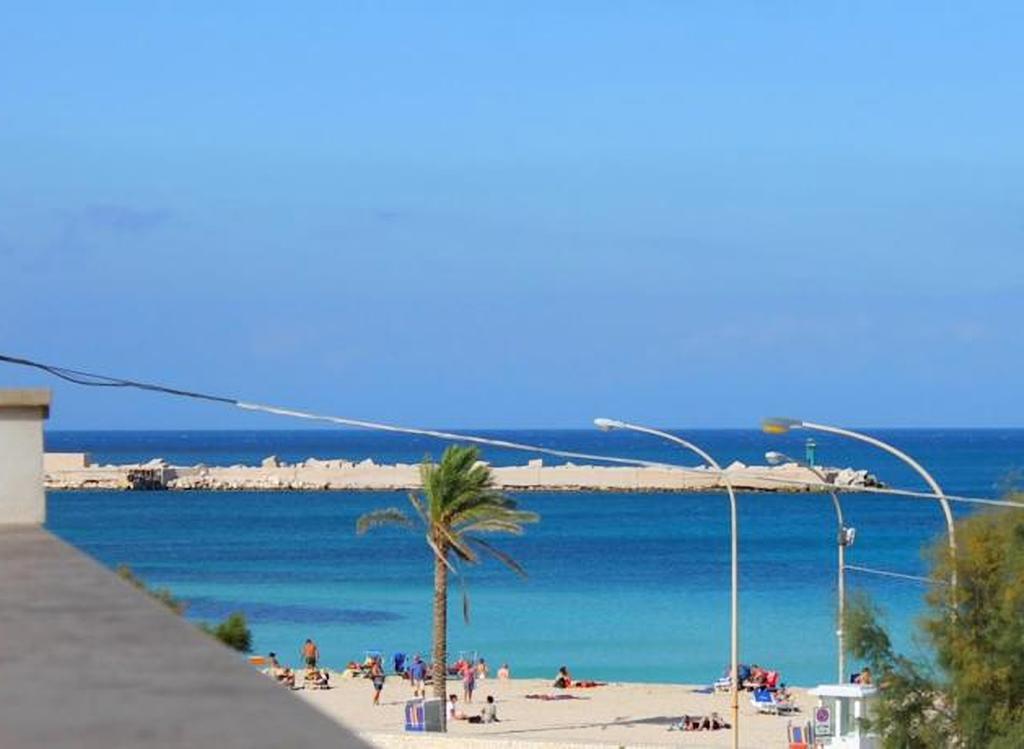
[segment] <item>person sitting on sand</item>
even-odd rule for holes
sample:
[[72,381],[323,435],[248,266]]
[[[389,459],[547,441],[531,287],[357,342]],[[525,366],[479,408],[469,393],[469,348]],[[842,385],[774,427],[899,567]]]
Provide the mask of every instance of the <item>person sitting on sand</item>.
[[466,720],[467,716],[458,710],[457,702],[458,700],[457,695],[451,694],[449,697],[449,701],[447,711],[447,716],[449,720]]
[[281,681],[284,670],[276,657],[276,653],[270,652],[268,655],[266,660],[268,665],[264,672],[276,680]]
[[747,679],[747,689],[765,686],[767,679],[767,672],[756,664],[752,664],[750,671],[750,675]]
[[572,686],[572,678],[566,666],[561,666],[553,684],[554,687],[564,689]]
[[497,678],[500,680],[509,680],[511,677],[510,670],[508,664],[504,663],[499,669],[497,673]]
[[291,668],[285,667],[276,678],[279,683],[293,689],[295,688],[295,675]]
[[496,712],[496,704],[492,695],[488,695],[486,698],[486,703],[481,711],[482,723],[492,723],[499,722]]

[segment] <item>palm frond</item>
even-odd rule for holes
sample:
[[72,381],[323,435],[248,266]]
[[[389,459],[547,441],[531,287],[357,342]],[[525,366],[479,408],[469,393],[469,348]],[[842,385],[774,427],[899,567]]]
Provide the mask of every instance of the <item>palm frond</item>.
[[540,517],[537,513],[510,508],[506,506],[485,505],[473,509],[462,516],[455,525],[456,530],[461,533],[470,532],[505,532],[517,535],[523,534],[523,524],[539,522]]
[[496,559],[517,574],[524,578],[528,576],[525,568],[505,552],[498,549],[486,541],[478,537],[467,537],[467,540],[483,549],[488,554]]
[[436,558],[442,561],[451,572],[455,573],[458,571],[447,558],[447,557],[427,533],[426,538],[427,543],[432,550]]
[[408,495],[408,499],[414,508],[417,514],[425,525],[429,524],[429,520],[426,508],[425,508],[422,500],[415,493],[411,492]]
[[449,545],[459,558],[472,564],[478,563],[478,557],[459,534],[454,532],[452,529],[443,524],[436,524],[433,529],[443,535]]
[[396,526],[408,528],[413,527],[413,522],[403,511],[397,508],[391,507],[369,512],[359,517],[356,522],[356,532],[361,535],[376,527],[385,526]]
[[466,624],[470,624],[470,602],[468,586],[464,573],[460,571],[455,574],[459,587],[462,601],[462,607],[463,619]]

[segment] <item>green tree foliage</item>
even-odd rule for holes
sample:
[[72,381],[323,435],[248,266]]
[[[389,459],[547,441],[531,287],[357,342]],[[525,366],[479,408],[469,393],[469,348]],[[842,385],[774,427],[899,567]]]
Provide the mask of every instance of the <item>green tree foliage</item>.
[[[214,625],[203,622],[198,625],[201,629],[230,647],[241,652],[252,652],[252,636],[243,613],[233,613],[224,621]],[[146,593],[178,615],[183,615],[187,607],[187,602],[174,597],[170,590],[165,588],[151,589],[134,572],[129,566],[121,564],[116,569],[117,575],[141,591]]]
[[[958,556],[954,562],[944,538],[929,551],[932,585],[926,596],[927,611],[920,623],[922,642],[931,650],[929,662],[918,661],[895,653],[875,607],[865,598],[852,601],[846,621],[850,654],[870,664],[881,687],[878,709],[872,722],[889,748],[903,748],[960,746],[1006,749],[1024,747],[1024,511],[1006,508],[979,513],[957,523]],[[948,584],[955,566],[958,582],[955,593]]]
[[[445,450],[439,465],[426,458],[420,468],[424,497],[410,492],[409,500],[415,514],[411,517],[403,510],[396,508],[381,509],[361,516],[356,525],[357,533],[362,534],[375,527],[389,525],[402,527],[423,533],[432,552],[434,572],[433,625],[433,677],[434,695],[446,703],[447,617],[448,573],[457,571],[457,563],[477,564],[481,555],[491,556],[521,576],[526,573],[516,561],[480,536],[495,533],[522,534],[524,524],[539,521],[538,514],[518,509],[515,501],[499,492],[493,485],[493,476],[488,466],[480,462],[479,452],[475,447],[451,446]],[[463,597],[463,613],[468,619],[468,599]]]
[[200,628],[224,644],[240,652],[247,653],[252,652],[252,636],[244,614],[237,612],[230,615],[226,620],[216,625],[211,625],[205,622],[200,624]]
[[174,597],[170,590],[165,588],[151,589],[137,576],[129,566],[121,564],[115,569],[118,576],[161,603],[178,615],[183,615],[187,607],[187,603]]

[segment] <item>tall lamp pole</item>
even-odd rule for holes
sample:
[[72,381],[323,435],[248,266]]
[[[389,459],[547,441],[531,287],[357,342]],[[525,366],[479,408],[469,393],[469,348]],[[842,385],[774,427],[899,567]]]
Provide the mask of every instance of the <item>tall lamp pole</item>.
[[[846,527],[841,504],[837,492],[830,488],[829,493],[831,497],[836,515],[837,525],[838,570],[837,577],[837,627],[836,631],[838,650],[838,684],[845,683],[845,621],[845,549],[853,543],[854,529]],[[781,452],[770,451],[765,453],[765,460],[772,465],[790,463],[798,465],[814,473],[823,484],[828,484],[825,475],[816,467],[804,461],[795,459]]]
[[732,733],[734,749],[739,747],[739,693],[738,672],[739,660],[738,535],[737,502],[733,488],[727,474],[717,462],[706,452],[692,443],[675,435],[660,430],[616,420],[604,418],[595,418],[594,422],[596,426],[604,431],[619,429],[649,434],[674,443],[696,454],[719,475],[728,493],[730,501],[731,545],[731,645],[730,649]]
[[955,608],[957,584],[957,572],[956,568],[957,550],[954,521],[950,505],[943,491],[935,479],[915,460],[899,449],[874,437],[846,429],[789,418],[767,418],[762,423],[763,431],[769,434],[783,434],[793,429],[805,429],[842,436],[872,445],[898,458],[912,469],[924,480],[940,503],[947,526],[948,541],[951,557],[951,615],[955,617]]

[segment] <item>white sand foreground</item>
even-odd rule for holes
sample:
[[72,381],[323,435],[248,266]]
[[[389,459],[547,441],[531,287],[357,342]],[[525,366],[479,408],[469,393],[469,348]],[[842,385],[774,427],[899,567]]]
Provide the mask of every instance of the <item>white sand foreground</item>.
[[[729,721],[729,694],[696,693],[694,686],[658,684],[616,683],[591,689],[553,690],[548,679],[486,680],[478,683],[473,705],[462,705],[461,683],[449,681],[449,691],[459,696],[460,711],[477,714],[489,694],[495,696],[500,722],[495,724],[470,724],[460,720],[450,723],[448,737],[404,734],[404,704],[412,695],[408,682],[389,675],[378,707],[371,705],[373,688],[367,679],[339,679],[329,691],[298,690],[292,693],[353,729],[379,747],[435,746],[512,748],[565,746],[570,747],[641,747],[646,746],[731,747],[732,730],[681,732],[667,729],[685,713],[699,715],[716,712]],[[740,741],[742,747],[782,747],[787,745],[786,723],[807,721],[815,700],[803,689],[791,690],[802,711],[791,718],[757,714],[746,691],[740,694]],[[575,695],[580,700],[544,701],[525,698],[530,693]]]

